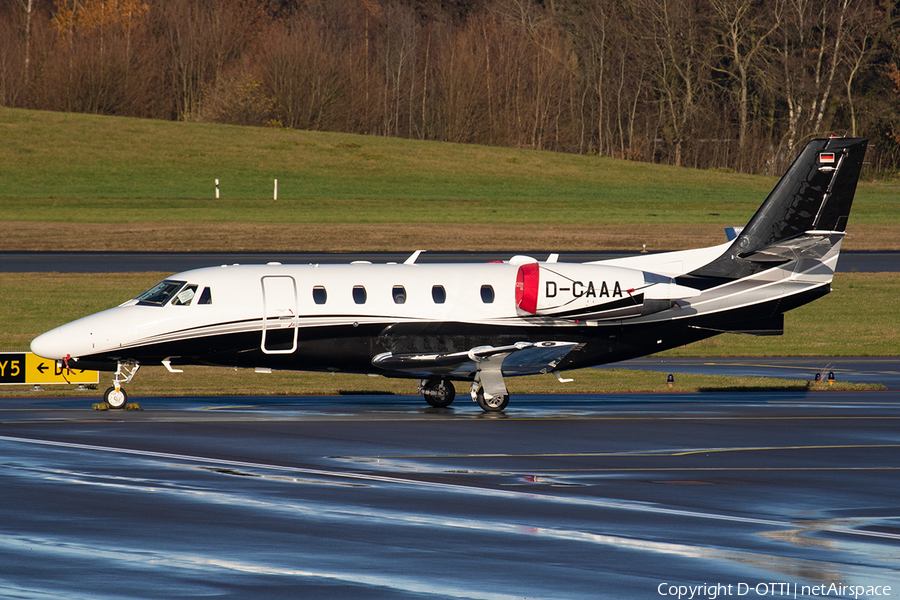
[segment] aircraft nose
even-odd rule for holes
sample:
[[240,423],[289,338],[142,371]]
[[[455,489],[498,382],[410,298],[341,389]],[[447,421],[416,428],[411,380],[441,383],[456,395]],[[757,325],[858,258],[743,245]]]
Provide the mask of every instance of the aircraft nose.
[[38,336],[32,341],[30,346],[33,353],[43,358],[56,360],[64,358],[66,355],[63,348],[64,344],[64,337],[59,329],[55,329]]

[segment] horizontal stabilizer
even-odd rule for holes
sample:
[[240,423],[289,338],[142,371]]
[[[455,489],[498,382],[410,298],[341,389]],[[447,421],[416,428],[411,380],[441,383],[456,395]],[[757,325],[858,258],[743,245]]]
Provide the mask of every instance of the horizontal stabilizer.
[[734,241],[743,230],[745,228],[741,226],[742,227],[729,227],[725,228],[726,236],[728,241]]
[[786,260],[811,259],[821,259],[845,236],[845,232],[835,231],[807,231],[793,237],[770,244],[747,252],[741,253],[737,256],[756,262],[782,262]]

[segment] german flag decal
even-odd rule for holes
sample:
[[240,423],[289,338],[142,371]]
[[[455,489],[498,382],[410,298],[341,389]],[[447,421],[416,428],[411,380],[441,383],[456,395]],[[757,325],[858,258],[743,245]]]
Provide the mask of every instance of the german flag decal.
[[831,164],[835,163],[835,153],[831,152],[824,152],[820,154],[819,160],[821,164]]

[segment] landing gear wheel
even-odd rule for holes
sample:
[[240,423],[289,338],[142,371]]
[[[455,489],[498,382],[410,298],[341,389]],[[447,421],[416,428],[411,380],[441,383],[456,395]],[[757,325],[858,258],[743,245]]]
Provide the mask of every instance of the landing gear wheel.
[[109,387],[104,394],[104,401],[108,404],[110,408],[117,409],[123,409],[127,403],[128,398],[127,394],[123,388],[121,388],[117,391],[115,387]]
[[504,410],[508,406],[509,400],[509,395],[505,394],[500,396],[495,396],[489,399],[485,398],[484,392],[483,388],[479,388],[477,392],[476,401],[481,408],[486,412],[499,412]]
[[420,381],[419,390],[428,404],[433,407],[438,408],[445,408],[449,406],[455,398],[456,393],[452,382],[446,378],[432,378]]

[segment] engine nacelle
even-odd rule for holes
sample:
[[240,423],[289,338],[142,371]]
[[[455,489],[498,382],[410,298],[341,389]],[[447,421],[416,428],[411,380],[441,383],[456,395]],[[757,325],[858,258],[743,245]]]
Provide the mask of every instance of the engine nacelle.
[[569,263],[543,263],[534,262],[520,265],[517,274],[515,299],[518,309],[527,314],[580,321],[585,320],[605,320],[631,318],[662,311],[672,307],[676,300],[698,295],[700,291],[675,284],[674,280],[666,276],[623,267]]

